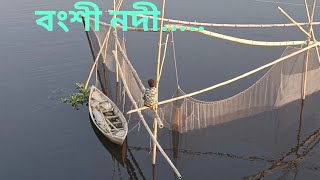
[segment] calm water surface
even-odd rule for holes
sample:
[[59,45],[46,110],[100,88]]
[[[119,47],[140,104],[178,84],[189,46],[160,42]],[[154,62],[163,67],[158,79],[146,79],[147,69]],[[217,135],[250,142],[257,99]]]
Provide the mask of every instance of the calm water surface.
[[[90,123],[87,107],[81,107],[78,112],[60,102],[60,98],[68,96],[73,90],[75,82],[84,82],[92,63],[91,57],[82,24],[71,24],[69,33],[64,32],[56,26],[54,32],[48,32],[35,24],[34,10],[71,10],[75,1],[71,0],[42,1],[38,0],[21,1],[15,0],[2,0],[0,8],[0,92],[1,107],[0,136],[0,179],[16,180],[22,179],[151,179],[155,175],[156,179],[175,179],[174,174],[162,157],[158,156],[155,174],[151,168],[150,141],[144,128],[136,129],[129,134],[127,151],[122,152],[121,148],[111,145]],[[165,129],[159,131],[159,140],[180,171],[184,179],[241,179],[259,174],[266,179],[320,179],[320,158],[317,132],[320,127],[319,93],[307,98],[302,115],[300,102],[293,103],[279,110],[263,113],[256,116],[182,135],[175,134]],[[196,34],[183,32],[175,34],[175,39],[181,88],[189,92],[223,81],[273,60],[280,56],[284,48],[275,48],[253,47],[226,42]],[[246,0],[201,0],[197,1],[185,0],[168,0],[166,16],[177,19],[204,21],[222,23],[279,23],[288,21],[277,9],[275,4]],[[144,82],[154,75],[158,34],[140,33],[126,33],[128,54]],[[296,40],[306,38],[296,28],[265,30],[223,29],[217,28],[212,30],[239,37],[263,40]],[[199,96],[200,99],[209,100],[223,99],[243,90],[261,77],[261,73],[227,87]],[[173,94],[175,85],[172,58],[172,51],[168,51],[168,59],[160,86],[161,98],[168,98]],[[293,5],[281,5],[286,11],[299,21],[307,21],[303,6]],[[94,1],[103,9],[112,9],[112,1]],[[130,0],[124,2],[124,8],[129,8],[134,1]],[[317,8],[316,20],[320,21],[320,9]],[[291,3],[303,4],[303,1],[292,0]],[[131,119],[131,126],[135,125],[138,119]],[[320,28],[315,30],[320,37]],[[154,2],[160,7],[160,2]]]

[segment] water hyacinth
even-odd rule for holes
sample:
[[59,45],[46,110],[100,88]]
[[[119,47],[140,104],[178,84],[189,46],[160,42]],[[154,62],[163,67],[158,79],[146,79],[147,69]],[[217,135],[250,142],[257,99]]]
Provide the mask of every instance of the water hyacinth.
[[63,98],[62,101],[63,103],[70,104],[73,108],[78,110],[78,105],[82,105],[84,104],[88,105],[88,102],[90,91],[89,89],[85,89],[85,85],[82,83],[76,83],[77,89],[80,92],[72,94],[69,98]]

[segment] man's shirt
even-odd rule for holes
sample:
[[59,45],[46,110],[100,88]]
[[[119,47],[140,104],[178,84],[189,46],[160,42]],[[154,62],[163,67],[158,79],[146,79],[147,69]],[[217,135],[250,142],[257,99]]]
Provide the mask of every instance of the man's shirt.
[[155,87],[151,87],[153,88],[147,88],[144,94],[143,101],[144,99],[144,105],[148,107],[150,107],[156,104],[157,103],[156,94],[157,96],[157,91]]

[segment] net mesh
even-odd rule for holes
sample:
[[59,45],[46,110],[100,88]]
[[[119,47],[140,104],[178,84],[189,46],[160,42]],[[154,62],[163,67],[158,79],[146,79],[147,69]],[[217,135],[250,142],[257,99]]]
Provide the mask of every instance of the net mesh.
[[[302,98],[303,88],[306,53],[301,53],[277,64],[271,67],[263,77],[246,90],[231,97],[226,99],[211,102],[201,101],[190,97],[160,106],[158,113],[165,126],[170,129],[183,133],[191,130],[203,128],[250,116],[266,111],[275,109]],[[133,97],[139,107],[143,107],[143,102],[142,97],[145,89],[138,75],[129,60],[126,53],[125,42],[117,37],[113,35],[113,28],[109,33],[107,46],[101,47],[103,42],[109,31],[110,25],[103,23],[100,24],[100,32],[93,31],[93,21],[91,21],[91,30],[89,33],[95,48],[95,53],[99,52],[99,48],[103,48],[102,58],[99,59],[98,74],[101,87],[107,95],[115,101],[125,103],[124,98],[124,93],[130,93]],[[309,53],[308,69],[306,95],[310,95],[320,90],[320,86],[319,82],[320,78],[319,62],[317,58],[315,49],[311,49]],[[120,64],[123,75],[120,77],[112,51],[117,49],[117,58]],[[300,49],[293,47],[287,47],[281,57],[291,54]],[[182,89],[178,88],[173,97],[187,94]],[[128,85],[129,92],[125,92],[124,83]],[[146,114],[151,115],[150,109],[146,111]],[[117,73],[119,81],[117,82]],[[95,44],[92,39],[96,40]]]

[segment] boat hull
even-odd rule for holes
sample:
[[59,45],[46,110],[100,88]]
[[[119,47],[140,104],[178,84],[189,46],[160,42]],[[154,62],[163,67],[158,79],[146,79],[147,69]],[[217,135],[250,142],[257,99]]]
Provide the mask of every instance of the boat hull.
[[[103,135],[107,138],[112,142],[119,145],[122,145],[126,138],[128,131],[128,127],[127,122],[125,118],[121,112],[115,104],[106,96],[99,90],[95,87],[93,85],[91,88],[89,99],[89,109],[91,120]],[[123,124],[123,129],[120,136],[115,135],[110,132],[107,131],[105,127],[103,127],[99,121],[101,122],[101,117],[95,116],[93,111],[94,111],[92,106],[93,102],[93,100],[92,95],[95,91],[101,94],[105,101],[111,104],[114,110],[115,114],[119,116],[119,118]]]

